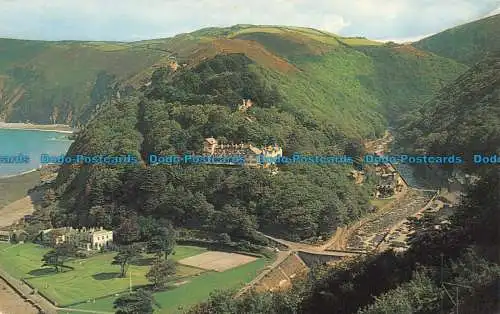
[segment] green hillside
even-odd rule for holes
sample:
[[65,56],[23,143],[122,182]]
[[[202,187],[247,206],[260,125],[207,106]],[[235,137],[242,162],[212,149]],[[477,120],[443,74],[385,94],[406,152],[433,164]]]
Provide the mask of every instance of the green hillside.
[[466,161],[471,162],[471,155],[475,153],[493,154],[499,150],[500,142],[500,52],[497,52],[474,66],[454,82],[439,92],[434,99],[426,103],[419,109],[409,113],[407,117],[402,120],[400,129],[401,135],[400,140],[401,144],[411,151],[445,155],[458,154],[466,157]]
[[0,108],[1,116],[8,121],[16,122],[29,120],[33,122],[44,123],[57,123],[78,124],[86,107],[91,105],[95,106],[101,99],[93,99],[92,94],[101,87],[97,83],[99,74],[106,74],[110,76],[115,76],[119,79],[125,79],[150,66],[161,56],[161,52],[139,48],[135,48],[131,45],[116,43],[58,42],[47,42],[0,39],[0,90],[4,101],[0,101]]
[[421,40],[413,44],[414,47],[424,50],[432,52],[441,56],[453,59],[464,64],[471,65],[483,59],[489,53],[500,50],[500,13],[493,16],[452,28],[445,31]]
[[[340,227],[355,222],[372,210],[371,202],[378,179],[370,168],[365,168],[365,181],[356,185],[349,176],[355,164],[282,164],[270,169],[232,165],[175,164],[160,165],[149,160],[151,155],[183,155],[202,154],[204,138],[213,137],[226,144],[251,143],[258,147],[278,145],[289,158],[292,154],[332,156],[349,155],[356,161],[363,155],[362,140],[380,136],[390,122],[405,113],[400,131],[404,146],[430,153],[481,150],[486,152],[499,147],[498,57],[494,55],[469,69],[467,65],[412,45],[382,44],[359,37],[346,38],[313,29],[281,26],[237,25],[229,28],[208,28],[170,38],[132,43],[23,43],[38,47],[26,54],[26,66],[13,52],[3,72],[4,115],[11,120],[34,119],[85,123],[68,152],[67,156],[88,155],[133,156],[138,163],[113,165],[89,164],[61,166],[56,181],[44,187],[45,194],[32,219],[38,229],[63,226],[100,226],[117,232],[116,244],[127,245],[153,240],[150,230],[160,224],[171,224],[179,233],[180,241],[199,241],[236,251],[259,252],[270,243],[262,233],[294,241],[316,242],[329,237]],[[498,174],[495,178],[485,177],[459,208],[448,227],[434,228],[443,218],[435,216],[410,223],[412,247],[405,253],[385,252],[350,261],[339,269],[316,268],[304,283],[296,286],[287,294],[265,294],[244,299],[214,295],[216,308],[231,313],[330,313],[332,308],[344,313],[411,313],[418,312],[435,313],[439,306],[449,312],[456,309],[451,301],[439,304],[438,267],[441,252],[445,258],[445,281],[469,284],[490,296],[492,280],[499,277],[500,269],[463,251],[476,244],[480,250],[492,246],[498,213]],[[58,49],[84,56],[67,60],[61,55],[49,62],[48,51]],[[199,313],[214,313],[210,303],[201,306]],[[56,106],[68,95],[81,98],[63,102],[68,107]],[[460,266],[470,261],[481,268],[469,268]],[[243,151],[226,150],[221,154],[239,154]],[[243,109],[238,104],[253,104]],[[60,62],[55,70],[51,62]]]
[[[64,167],[60,171],[55,188],[58,197],[51,214],[55,222],[74,225],[103,224],[115,229],[127,211],[131,215],[169,218],[176,227],[203,231],[213,235],[226,234],[236,242],[263,243],[264,239],[256,232],[258,230],[296,240],[328,235],[338,225],[357,219],[369,209],[371,181],[362,186],[355,186],[347,176],[352,165],[290,165],[281,167],[278,174],[272,176],[267,169],[194,165],[149,165],[147,155],[182,155],[188,152],[202,153],[204,138],[214,137],[226,143],[252,143],[257,146],[278,144],[289,157],[295,152],[332,156],[347,154],[349,141],[336,125],[318,119],[306,110],[286,111],[273,105],[283,97],[273,85],[255,71],[256,64],[244,54],[230,54],[203,61],[195,67],[174,71],[159,69],[153,73],[150,85],[143,90],[144,97],[115,99],[100,112],[79,135],[69,151],[68,155],[134,155],[142,162],[138,165]],[[244,113],[234,107],[242,98],[253,99],[254,105]]]
[[254,63],[254,71],[275,87],[284,97],[275,105],[288,110],[307,110],[320,119],[333,123],[347,135],[357,138],[372,137],[381,133],[385,127],[387,118],[392,119],[394,112],[404,111],[416,102],[425,100],[434,92],[464,71],[466,67],[450,60],[403,46],[389,46],[360,37],[345,38],[329,33],[307,28],[280,26],[237,25],[229,28],[209,28],[171,38],[127,43],[89,42],[43,42],[0,39],[0,118],[12,122],[29,120],[40,123],[66,123],[78,126],[87,121],[102,103],[119,89],[122,96],[147,83],[154,70],[175,60],[180,67],[191,68],[220,54],[243,53]]

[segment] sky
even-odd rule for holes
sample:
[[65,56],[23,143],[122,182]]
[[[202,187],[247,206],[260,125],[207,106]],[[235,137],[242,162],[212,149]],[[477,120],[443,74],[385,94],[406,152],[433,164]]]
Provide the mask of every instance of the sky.
[[311,27],[345,36],[363,36],[376,40],[413,41],[454,26],[487,16],[500,13],[500,0],[139,0],[0,0],[0,37],[46,40],[97,40],[130,41],[168,37],[206,27],[242,24],[286,25]]

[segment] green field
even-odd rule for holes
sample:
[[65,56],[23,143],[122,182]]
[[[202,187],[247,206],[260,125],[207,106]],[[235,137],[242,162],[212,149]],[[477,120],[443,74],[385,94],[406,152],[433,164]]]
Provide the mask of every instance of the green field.
[[[76,269],[57,274],[50,268],[41,268],[41,258],[48,249],[32,244],[14,245],[0,244],[0,266],[16,278],[27,280],[30,284],[38,289],[45,295],[62,306],[68,305],[125,291],[129,288],[129,278],[119,278],[119,266],[111,265],[114,253],[96,255],[90,258],[70,261],[66,264]],[[145,276],[149,268],[149,260],[146,255],[140,262],[129,267],[133,285],[140,285],[149,284]],[[172,259],[177,260],[202,253],[207,250],[202,248],[186,246],[178,246]],[[201,273],[201,269],[178,265],[176,277],[181,278]]]
[[[187,283],[165,291],[157,293],[154,296],[157,306],[156,313],[179,313],[193,305],[207,299],[210,293],[218,289],[236,289],[251,281],[270,261],[266,259],[262,258],[251,263],[234,268],[221,273],[213,272],[206,272],[200,275],[187,279]],[[75,309],[105,311],[113,311],[113,302],[116,297],[112,297],[98,300],[94,303],[87,303],[75,306],[70,308]]]
[[[76,269],[57,274],[50,268],[41,268],[41,257],[49,250],[34,244],[24,244],[12,245],[5,243],[0,243],[0,267],[16,278],[24,279],[46,296],[58,303],[61,307],[70,306],[75,309],[103,311],[113,312],[113,303],[116,294],[126,291],[129,287],[129,278],[119,278],[119,266],[111,265],[114,253],[101,254],[85,259],[71,260],[65,264]],[[158,313],[169,313],[176,312],[181,306],[185,308],[206,299],[211,292],[217,289],[230,289],[242,287],[246,283],[252,280],[269,261],[263,258],[250,263],[221,273],[202,270],[188,266],[178,265],[175,281],[182,284],[172,287],[168,290],[154,294]],[[145,276],[149,268],[150,257],[145,257],[129,267],[133,285],[137,286],[149,284]],[[177,246],[171,258],[177,260],[203,253],[207,249],[191,246]]]

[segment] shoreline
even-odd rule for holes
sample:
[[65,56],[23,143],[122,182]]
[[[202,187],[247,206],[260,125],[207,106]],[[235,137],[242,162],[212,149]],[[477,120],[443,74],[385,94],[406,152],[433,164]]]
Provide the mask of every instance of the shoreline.
[[17,174],[7,175],[4,176],[0,175],[0,180],[12,178],[21,176],[35,172],[39,170],[41,168],[34,168]]
[[56,132],[58,133],[73,134],[75,130],[68,125],[56,124],[48,124],[46,125],[42,124],[20,123],[0,122],[0,129],[21,130],[43,131],[46,132]]

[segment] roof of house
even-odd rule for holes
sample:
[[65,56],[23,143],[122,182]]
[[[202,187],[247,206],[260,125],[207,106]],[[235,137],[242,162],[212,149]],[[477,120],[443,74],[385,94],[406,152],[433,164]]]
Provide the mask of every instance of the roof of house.
[[205,138],[205,141],[211,144],[216,144],[217,142],[217,140],[215,138],[211,137],[209,138]]
[[256,147],[252,145],[250,145],[249,148],[253,153],[257,154],[261,154],[262,152],[262,150],[261,150]]
[[103,235],[108,234],[113,232],[109,230],[96,230],[92,233],[95,235]]

